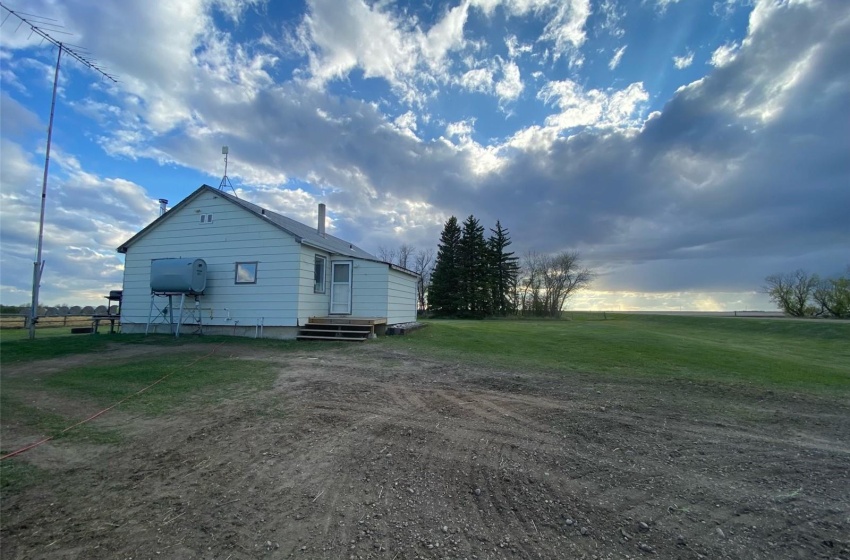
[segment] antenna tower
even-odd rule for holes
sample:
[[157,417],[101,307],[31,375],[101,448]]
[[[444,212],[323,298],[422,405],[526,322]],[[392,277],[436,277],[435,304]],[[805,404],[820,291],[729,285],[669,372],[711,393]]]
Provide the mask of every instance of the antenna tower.
[[15,11],[7,7],[4,3],[0,2],[0,7],[7,12],[0,26],[6,23],[10,16],[15,16],[19,21],[16,31],[23,25],[29,26],[31,34],[35,34],[58,48],[58,52],[55,69],[47,139],[45,160],[42,184],[38,240],[33,272],[32,300],[29,324],[29,339],[35,339],[35,328],[38,318],[38,307],[40,283],[45,263],[42,259],[43,239],[49,163],[58,80],[61,57],[64,52],[85,66],[113,82],[117,83],[117,79],[106,71],[85,54],[83,48],[56,40],[51,34],[72,35],[62,30],[60,25],[53,19]]
[[224,174],[219,186],[219,190],[223,190],[226,188],[230,188],[234,195],[238,197],[235,190],[230,181],[227,175],[228,158],[229,150],[228,146],[222,146],[222,153],[224,156]]

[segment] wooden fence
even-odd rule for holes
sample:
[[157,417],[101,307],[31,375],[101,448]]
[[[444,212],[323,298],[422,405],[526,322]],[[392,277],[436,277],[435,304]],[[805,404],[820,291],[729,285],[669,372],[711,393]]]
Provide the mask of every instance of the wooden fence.
[[[36,324],[36,329],[47,328],[74,327],[92,327],[92,315],[63,315],[61,316],[40,316]],[[28,327],[29,321],[29,317],[24,315],[16,314],[0,314],[0,329],[23,329]]]

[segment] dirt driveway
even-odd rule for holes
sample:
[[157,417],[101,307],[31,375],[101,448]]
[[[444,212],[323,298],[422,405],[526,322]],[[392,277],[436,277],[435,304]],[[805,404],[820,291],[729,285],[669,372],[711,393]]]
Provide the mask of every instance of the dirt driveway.
[[12,558],[388,558],[850,558],[850,405],[843,401],[742,387],[657,380],[601,381],[586,375],[560,377],[425,361],[374,343],[336,350],[306,344],[302,353],[235,357],[251,368],[251,359],[272,360],[281,369],[273,390],[233,396],[211,408],[190,403],[170,417],[132,418],[119,412],[99,420],[128,434],[126,444],[90,448],[60,443],[44,445],[21,458],[52,471],[53,477],[3,501],[2,557]]

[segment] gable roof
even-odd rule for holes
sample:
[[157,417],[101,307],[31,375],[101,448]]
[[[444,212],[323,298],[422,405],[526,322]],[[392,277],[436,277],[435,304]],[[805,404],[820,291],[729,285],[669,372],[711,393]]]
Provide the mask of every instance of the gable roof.
[[204,184],[198,189],[168,211],[155,220],[117,248],[118,253],[126,253],[129,247],[149,231],[204,192],[211,192],[259,217],[286,233],[294,237],[299,243],[323,250],[334,255],[343,255],[386,264],[391,268],[411,275],[418,276],[413,272],[401,267],[388,263],[348,242],[329,234],[320,235],[316,228],[304,224],[287,217],[238,198],[214,187]]

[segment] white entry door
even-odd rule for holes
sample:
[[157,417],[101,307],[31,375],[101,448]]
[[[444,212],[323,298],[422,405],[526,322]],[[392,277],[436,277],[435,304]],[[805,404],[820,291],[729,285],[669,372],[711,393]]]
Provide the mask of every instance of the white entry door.
[[352,263],[334,261],[332,264],[332,276],[331,287],[330,310],[330,314],[351,314],[351,308]]

